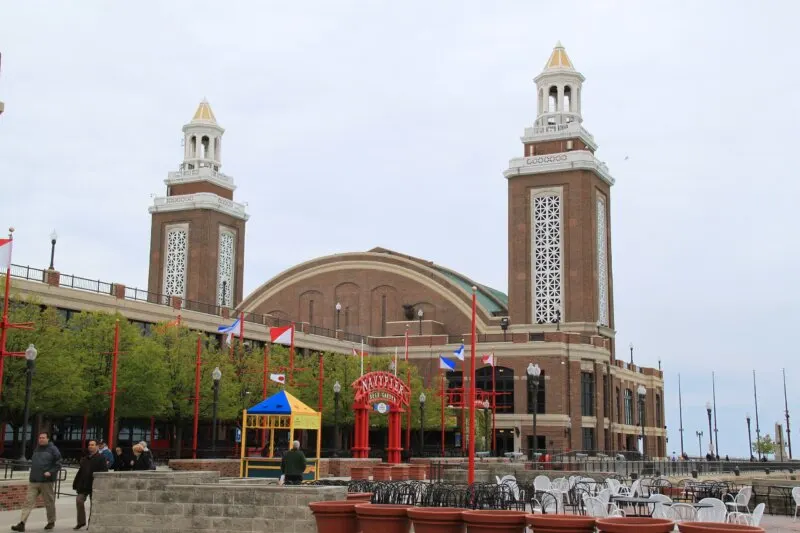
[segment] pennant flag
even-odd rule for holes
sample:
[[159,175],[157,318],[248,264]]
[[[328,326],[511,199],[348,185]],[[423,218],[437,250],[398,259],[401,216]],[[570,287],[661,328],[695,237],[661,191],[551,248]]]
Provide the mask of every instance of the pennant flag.
[[279,383],[284,384],[285,382],[285,375],[283,374],[270,374],[270,380]]
[[280,327],[273,327],[269,328],[271,343],[275,344],[290,345],[293,343],[294,329],[292,325],[288,326]]
[[483,354],[482,357],[482,363],[488,365],[495,366],[495,360],[493,352],[492,354]]
[[463,362],[464,360],[464,345],[462,344],[458,349],[453,352],[456,358],[457,358]]
[[0,269],[5,270],[9,268],[11,264],[11,259],[12,239],[0,239]]
[[[362,353],[362,352],[359,352],[354,346],[352,350],[353,351],[353,355],[357,357],[361,357]],[[369,357],[369,353],[365,351],[363,353],[363,356],[368,357]]]
[[230,346],[232,344],[233,332],[229,332],[225,337],[225,341],[226,345]]
[[237,318],[231,325],[227,326],[224,325],[218,326],[218,333],[229,333],[233,334],[238,328],[240,333],[241,331],[240,322],[240,318]]
[[439,357],[440,361],[440,369],[451,371],[455,370],[456,365],[455,361],[449,359],[440,355]]

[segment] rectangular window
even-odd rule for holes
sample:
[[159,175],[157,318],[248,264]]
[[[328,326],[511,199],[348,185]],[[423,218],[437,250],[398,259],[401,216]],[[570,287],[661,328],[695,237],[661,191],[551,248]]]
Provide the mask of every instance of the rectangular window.
[[308,310],[309,318],[309,324],[313,326],[314,320],[314,300],[310,300],[309,303],[309,312]]
[[634,418],[633,393],[631,389],[625,389],[624,395],[625,413],[625,424],[630,425],[635,425]]
[[604,408],[603,416],[611,421],[610,397],[610,393],[608,376],[604,374],[603,379],[603,385],[604,403],[603,410]]
[[587,372],[581,372],[581,412],[582,416],[594,416],[595,414],[594,404],[595,398],[595,391],[594,374]]
[[381,336],[386,336],[387,309],[387,300],[386,295],[382,295],[381,298]]
[[583,440],[583,450],[590,451],[595,449],[595,432],[594,428],[582,428]]
[[656,427],[662,427],[662,411],[661,398],[660,394],[656,394],[656,414],[655,412],[656,418]]
[[[545,372],[542,370],[539,380],[536,408],[537,410],[537,414],[546,414],[546,405],[545,401],[546,397],[545,390]],[[528,384],[527,403],[527,412],[532,415],[534,408],[533,396],[531,393],[531,389],[532,385]]]
[[616,415],[617,422],[621,424],[622,423],[621,406],[621,402],[620,389],[618,386],[616,389],[616,409],[617,417]]

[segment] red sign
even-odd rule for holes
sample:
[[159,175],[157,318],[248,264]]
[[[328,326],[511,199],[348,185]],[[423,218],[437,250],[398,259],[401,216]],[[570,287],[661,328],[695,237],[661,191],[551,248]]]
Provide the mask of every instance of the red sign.
[[399,378],[393,374],[388,372],[371,372],[363,376],[357,380],[352,385],[355,391],[355,401],[360,402],[372,403],[375,401],[381,401],[397,406],[409,404],[409,390],[406,384]]

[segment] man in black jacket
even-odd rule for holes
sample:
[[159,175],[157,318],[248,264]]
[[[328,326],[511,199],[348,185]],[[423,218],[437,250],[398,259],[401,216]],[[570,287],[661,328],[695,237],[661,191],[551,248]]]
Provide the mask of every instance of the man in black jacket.
[[47,518],[47,523],[44,529],[49,531],[54,528],[56,515],[54,485],[61,467],[61,454],[54,444],[50,442],[49,435],[45,432],[38,434],[38,446],[34,450],[31,458],[29,480],[29,484],[26,501],[22,510],[21,520],[18,524],[11,527],[12,531],[25,532],[25,524],[32,510],[35,506],[37,497],[41,495],[45,505]]
[[81,459],[80,466],[73,482],[73,488],[76,492],[77,524],[73,529],[78,530],[87,525],[85,507],[86,498],[91,498],[92,492],[94,474],[97,472],[108,472],[108,466],[107,461],[103,453],[101,453],[95,440],[90,440],[88,444],[88,455]]

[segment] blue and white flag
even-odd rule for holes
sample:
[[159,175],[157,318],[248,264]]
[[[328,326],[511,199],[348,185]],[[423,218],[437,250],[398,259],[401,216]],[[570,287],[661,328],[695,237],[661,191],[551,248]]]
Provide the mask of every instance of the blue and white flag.
[[443,370],[451,371],[455,370],[456,365],[455,361],[449,359],[440,355],[439,357],[440,359],[440,369],[445,369]]
[[464,345],[462,344],[458,349],[453,352],[456,358],[457,358],[463,362],[464,360]]
[[240,327],[239,326],[240,318],[237,318],[231,325],[227,326],[224,325],[218,326],[218,333],[230,333],[235,332],[235,330]]

